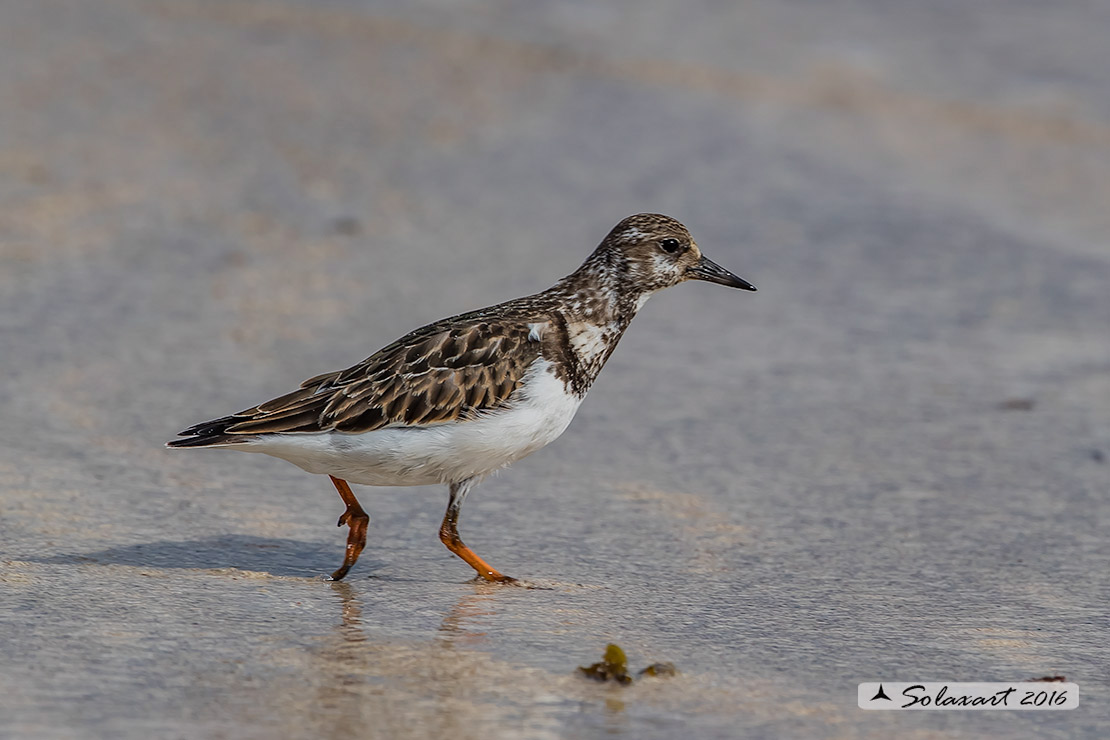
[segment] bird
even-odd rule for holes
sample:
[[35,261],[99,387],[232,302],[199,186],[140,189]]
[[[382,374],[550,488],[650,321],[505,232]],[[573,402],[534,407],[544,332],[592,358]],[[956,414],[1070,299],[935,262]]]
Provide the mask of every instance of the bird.
[[344,579],[365,547],[369,518],[348,484],[374,486],[447,485],[449,496],[438,535],[445,546],[477,572],[476,580],[513,584],[519,581],[500,572],[465,545],[458,532],[459,513],[467,495],[484,477],[544,447],[563,433],[636,313],[656,292],[691,279],[755,292],[754,285],[705,257],[683,223],[662,214],[640,213],[619,221],[578,269],[542,292],[440,320],[408,333],[353,366],[307,379],[296,390],[245,410],[191,426],[166,445],[172,448],[216,448],[261,453],[283,459],[310,473],[329,475],[345,507],[336,526],[349,526],[343,564],[330,575],[334,581]]

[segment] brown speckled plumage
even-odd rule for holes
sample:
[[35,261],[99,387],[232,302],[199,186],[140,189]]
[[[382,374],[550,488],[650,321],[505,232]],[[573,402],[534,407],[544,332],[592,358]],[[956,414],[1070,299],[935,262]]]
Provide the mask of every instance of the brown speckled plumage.
[[[180,433],[188,439],[170,443],[177,446],[225,445],[259,434],[333,431],[362,434],[391,424],[422,425],[449,422],[503,406],[513,394],[530,366],[540,355],[552,361],[557,373],[575,395],[586,394],[637,311],[640,296],[674,283],[665,275],[657,276],[638,268],[660,239],[671,237],[688,249],[694,244],[686,228],[676,220],[656,214],[640,214],[620,222],[579,269],[544,292],[441,320],[413,331],[350,368],[307,379],[298,390],[233,415],[198,424]],[[604,351],[588,357],[574,351],[570,339],[576,325],[599,326]],[[537,341],[532,325],[542,325]]]

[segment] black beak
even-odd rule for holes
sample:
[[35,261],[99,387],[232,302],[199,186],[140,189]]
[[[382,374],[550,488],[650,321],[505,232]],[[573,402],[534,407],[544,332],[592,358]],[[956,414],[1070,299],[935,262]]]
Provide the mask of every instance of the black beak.
[[745,280],[723,268],[707,258],[702,256],[699,262],[687,270],[687,275],[692,279],[702,280],[744,290],[756,291],[756,287]]

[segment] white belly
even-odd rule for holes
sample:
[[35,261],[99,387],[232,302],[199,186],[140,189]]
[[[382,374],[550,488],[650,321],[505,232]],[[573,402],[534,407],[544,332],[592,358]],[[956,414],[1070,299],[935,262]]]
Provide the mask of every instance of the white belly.
[[540,359],[530,368],[521,386],[504,409],[484,414],[472,420],[417,427],[394,426],[362,434],[327,433],[266,435],[236,448],[243,451],[260,452],[284,459],[311,473],[328,474],[359,484],[390,486],[422,485],[453,482],[486,475],[532,453],[556,439],[568,426],[582,400],[566,392],[563,382],[554,376],[547,361]]

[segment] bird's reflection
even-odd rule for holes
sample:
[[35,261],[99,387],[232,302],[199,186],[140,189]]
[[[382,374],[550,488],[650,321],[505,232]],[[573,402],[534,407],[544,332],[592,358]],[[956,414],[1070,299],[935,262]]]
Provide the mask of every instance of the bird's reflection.
[[[437,631],[437,644],[443,647],[453,647],[459,645],[473,646],[486,642],[488,638],[487,632],[482,628],[486,618],[495,616],[496,594],[506,589],[499,584],[474,583],[475,591],[459,598],[445,614]],[[368,638],[363,626],[361,605],[353,586],[349,582],[339,581],[328,584],[340,601],[340,621],[337,627],[337,648],[366,642]]]
[[443,647],[452,649],[459,646],[472,647],[480,645],[488,640],[488,634],[482,627],[495,613],[493,609],[497,598],[496,594],[505,590],[504,586],[497,584],[474,583],[475,591],[460,598],[445,615],[438,630],[437,642]]
[[334,581],[329,584],[341,602],[341,620],[337,628],[343,643],[358,643],[365,642],[367,638],[362,626],[362,608],[355,596],[354,590],[350,583],[342,581]]
[[362,607],[351,584],[343,582],[334,582],[329,585],[340,602],[340,620],[331,636],[327,638],[321,656],[325,674],[320,699],[322,704],[338,710],[348,708],[360,699],[361,689],[366,683],[368,676],[372,675],[372,654],[366,648],[368,638],[363,626]]
[[303,695],[314,734],[323,737],[365,735],[389,737],[418,733],[438,737],[472,737],[474,725],[489,722],[504,712],[516,711],[504,701],[515,686],[510,678],[506,684],[505,666],[485,646],[496,636],[499,615],[520,592],[497,584],[471,583],[446,608],[437,626],[421,630],[419,614],[390,630],[387,619],[397,622],[398,611],[392,601],[376,609],[373,584],[334,582],[329,585],[339,619],[308,654],[313,669]]
[[465,657],[468,650],[478,648],[489,640],[487,629],[489,619],[495,616],[498,593],[506,589],[498,584],[475,583],[472,590],[460,597],[445,613],[433,639],[422,644],[388,638],[374,639],[367,631],[363,616],[366,594],[350,583],[342,581],[329,584],[338,602],[340,618],[331,635],[326,637],[318,655],[324,665],[320,700],[322,704],[340,710],[364,696],[368,686],[382,679],[396,680],[405,683],[429,672],[434,673],[434,682],[417,681],[440,696],[460,695],[468,690],[464,685],[470,659]]

